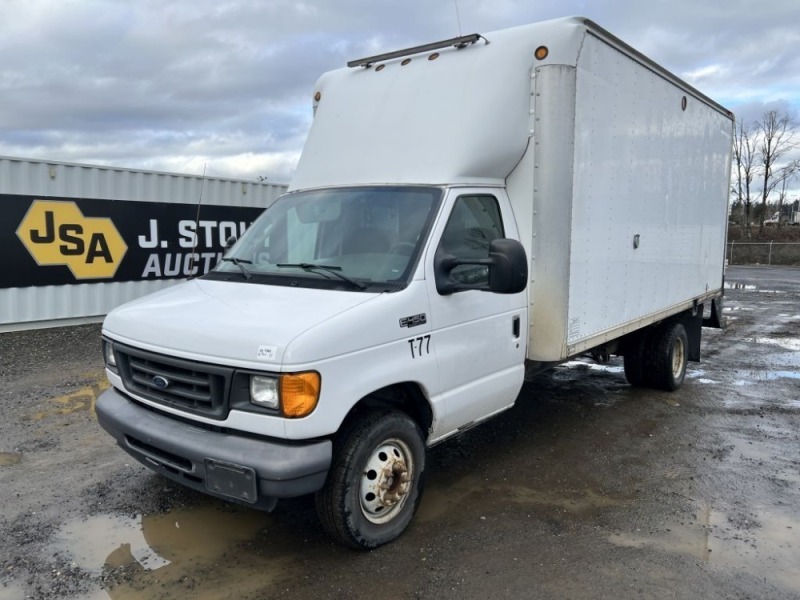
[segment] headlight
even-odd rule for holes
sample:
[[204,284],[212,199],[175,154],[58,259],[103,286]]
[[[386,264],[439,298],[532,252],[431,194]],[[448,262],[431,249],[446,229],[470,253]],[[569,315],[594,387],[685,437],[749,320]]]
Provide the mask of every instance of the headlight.
[[250,379],[250,400],[254,405],[277,410],[279,401],[278,386],[278,382],[275,378],[253,375]]
[[107,340],[102,340],[104,359],[107,366],[112,367],[117,367],[116,359],[112,343]]

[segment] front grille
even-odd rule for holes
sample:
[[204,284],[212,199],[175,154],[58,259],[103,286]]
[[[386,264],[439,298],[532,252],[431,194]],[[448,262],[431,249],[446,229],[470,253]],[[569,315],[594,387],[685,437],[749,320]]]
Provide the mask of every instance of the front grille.
[[228,391],[233,369],[161,355],[119,344],[113,344],[123,382],[127,390],[155,402],[195,414],[217,419],[223,419],[227,416],[228,406]]

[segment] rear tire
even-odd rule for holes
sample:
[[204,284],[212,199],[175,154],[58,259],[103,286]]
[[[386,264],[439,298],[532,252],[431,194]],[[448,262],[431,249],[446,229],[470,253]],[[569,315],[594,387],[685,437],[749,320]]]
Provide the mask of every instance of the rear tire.
[[425,448],[422,432],[417,424],[406,414],[398,411],[369,412],[344,426],[334,444],[334,460],[325,485],[316,495],[316,508],[323,529],[337,541],[354,549],[368,549],[380,546],[396,539],[410,523],[421,499],[424,480]]
[[657,328],[650,336],[644,352],[644,375],[649,386],[667,391],[673,391],[679,388],[684,380],[686,372],[688,349],[688,338],[685,328],[682,323],[675,321],[668,321]]

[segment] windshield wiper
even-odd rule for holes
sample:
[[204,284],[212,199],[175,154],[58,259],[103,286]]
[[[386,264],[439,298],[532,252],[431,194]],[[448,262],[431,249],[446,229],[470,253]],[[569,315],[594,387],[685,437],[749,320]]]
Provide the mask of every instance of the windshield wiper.
[[287,263],[277,264],[276,266],[280,268],[299,268],[305,271],[323,271],[331,274],[363,292],[368,286],[358,282],[346,276],[340,272],[343,269],[339,266],[331,265],[320,265],[312,263],[305,263]]
[[243,263],[252,264],[251,260],[235,258],[236,257],[223,257],[221,261],[226,261],[231,262],[237,266],[241,271],[244,277],[248,280],[252,279],[252,275],[246,268]]

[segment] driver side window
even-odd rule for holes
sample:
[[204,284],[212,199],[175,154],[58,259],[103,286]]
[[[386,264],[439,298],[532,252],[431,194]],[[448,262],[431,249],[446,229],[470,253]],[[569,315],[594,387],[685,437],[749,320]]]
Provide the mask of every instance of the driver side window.
[[[505,237],[499,205],[495,197],[488,195],[475,195],[473,196],[461,196],[456,200],[441,239],[439,248],[443,252],[457,258],[474,259],[489,258],[489,245],[492,240]],[[459,265],[452,270],[451,276],[457,283],[484,285],[488,284],[488,267],[481,265]]]

